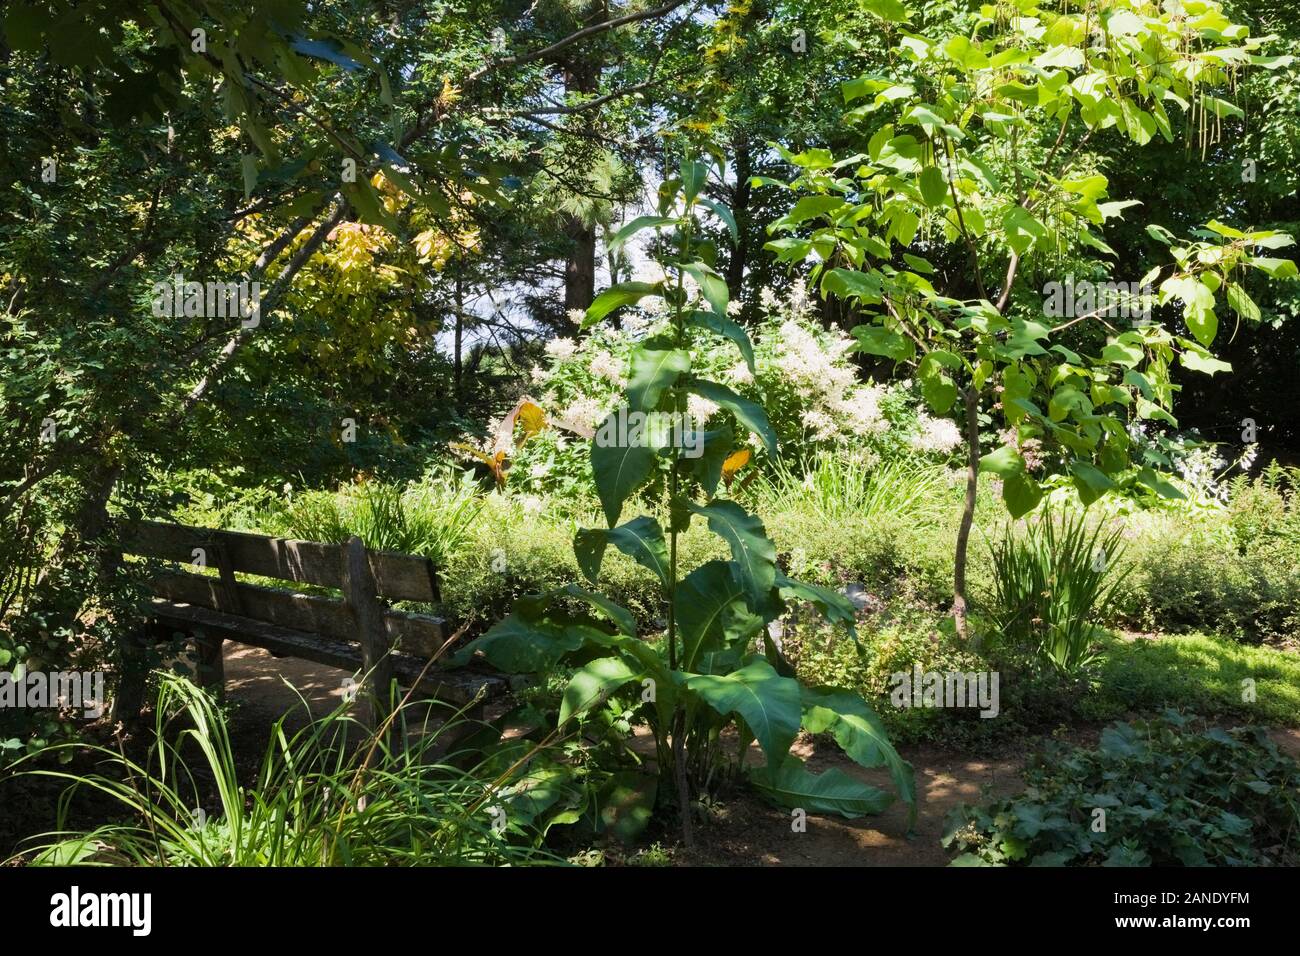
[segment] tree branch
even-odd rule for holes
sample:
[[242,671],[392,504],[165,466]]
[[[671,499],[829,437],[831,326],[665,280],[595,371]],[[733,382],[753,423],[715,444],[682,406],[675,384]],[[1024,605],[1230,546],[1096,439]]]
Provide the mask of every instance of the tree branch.
[[551,58],[556,54],[574,44],[591,36],[634,22],[662,17],[672,12],[685,4],[688,0],[672,0],[660,7],[607,20],[582,29],[548,46],[528,53],[511,56],[488,62],[467,77],[465,83],[473,82],[487,73],[500,68],[516,66]]
[[[331,215],[324,220],[280,272],[260,307],[269,315],[278,307],[280,299],[295,276],[322,244],[330,232],[343,220],[347,207],[343,199],[338,199]],[[212,385],[227,369],[240,349],[252,335],[255,327],[248,327],[241,324],[220,352],[214,362],[185,399],[179,415],[183,419],[206,394]]]

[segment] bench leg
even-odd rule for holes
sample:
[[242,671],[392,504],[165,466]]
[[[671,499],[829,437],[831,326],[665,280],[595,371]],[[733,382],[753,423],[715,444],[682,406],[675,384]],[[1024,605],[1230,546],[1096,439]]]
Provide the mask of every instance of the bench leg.
[[461,724],[447,731],[447,736],[445,754],[454,754],[468,740],[481,730],[486,720],[485,707],[487,702],[480,700],[463,711],[458,719]]
[[210,636],[200,631],[194,635],[197,657],[196,682],[199,686],[214,693],[220,700],[224,695],[225,680],[224,665],[224,638]]
[[149,669],[148,658],[156,633],[156,624],[148,621],[144,626],[123,636],[120,647],[120,672],[113,706],[112,719],[115,723],[119,722],[128,727],[133,727],[138,724],[143,707]]

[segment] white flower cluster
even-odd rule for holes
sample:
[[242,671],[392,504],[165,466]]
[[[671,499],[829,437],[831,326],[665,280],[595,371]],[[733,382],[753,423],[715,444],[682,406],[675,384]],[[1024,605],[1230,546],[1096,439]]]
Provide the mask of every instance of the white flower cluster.
[[963,440],[961,432],[957,425],[949,419],[931,417],[922,411],[918,413],[919,433],[911,437],[909,443],[917,452],[947,455],[960,446]]
[[608,412],[602,403],[593,398],[584,396],[577,399],[561,411],[560,420],[574,425],[595,428],[604,420]]
[[[854,342],[840,331],[817,335],[800,319],[807,306],[806,292],[797,284],[786,303],[780,303],[770,290],[764,290],[763,302],[775,301],[779,310],[788,316],[779,328],[780,351],[775,362],[786,382],[792,386],[805,406],[800,419],[816,441],[826,441],[846,431],[859,436],[882,433],[890,426],[880,406],[886,389],[873,383],[859,384],[856,369],[844,359]],[[738,378],[738,370],[732,370],[733,381]]]
[[753,382],[753,377],[746,363],[742,361],[733,366],[726,374],[728,379],[733,383],[739,385],[745,385]]
[[784,301],[769,286],[760,290],[760,303],[765,312],[772,314],[785,314],[788,318],[796,320],[807,319],[811,310],[811,304],[804,279],[800,276],[792,284],[787,297]]
[[573,339],[565,337],[558,337],[547,341],[545,348],[547,354],[560,361],[566,361],[574,355],[577,349],[577,344]]
[[1243,473],[1249,473],[1257,460],[1259,447],[1257,443],[1252,442],[1246,447],[1237,463]]
[[1228,499],[1228,489],[1226,484],[1222,484],[1217,480],[1229,463],[1211,447],[1192,448],[1179,460],[1177,465],[1180,476],[1195,496],[1201,499],[1226,503]]
[[688,397],[688,413],[696,423],[703,424],[719,410],[719,406],[712,401],[691,393]]
[[624,372],[624,363],[613,356],[609,351],[601,350],[592,359],[590,368],[593,375],[604,378],[618,387],[623,388],[627,384]]

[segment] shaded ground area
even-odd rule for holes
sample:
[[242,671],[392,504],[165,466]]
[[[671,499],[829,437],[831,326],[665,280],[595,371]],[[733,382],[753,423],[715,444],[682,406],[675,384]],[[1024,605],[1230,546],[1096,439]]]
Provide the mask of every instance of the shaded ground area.
[[[908,807],[897,801],[881,815],[854,820],[808,815],[805,832],[795,832],[791,814],[744,794],[721,808],[716,818],[696,834],[700,845],[693,854],[682,854],[683,862],[741,865],[880,866],[945,866],[949,857],[939,845],[947,812],[961,803],[979,801],[985,794],[1003,796],[1021,789],[1019,773],[1024,761],[1019,758],[975,759],[936,748],[922,747],[901,750],[916,771],[918,807],[914,833],[908,836]],[[887,790],[891,789],[887,771],[865,771],[840,755],[831,744],[814,744],[805,738],[796,743],[793,753],[805,759],[815,773],[835,767]]]
[[[956,805],[1007,796],[1020,790],[1024,756],[1038,749],[1040,741],[1025,740],[1014,753],[982,758],[933,745],[899,748],[916,772],[918,811],[914,831],[908,835],[907,807],[897,802],[881,815],[854,821],[809,815],[804,832],[795,832],[790,812],[772,807],[742,790],[713,807],[708,822],[696,828],[696,849],[675,853],[676,862],[709,865],[881,866],[943,866],[949,858],[939,843],[947,813]],[[227,644],[225,662],[231,737],[246,780],[255,777],[272,725],[284,715],[289,732],[306,725],[309,712],[319,717],[340,705],[345,689],[346,672],[292,658],[276,658],[258,648]],[[0,830],[0,860],[9,855],[14,838],[52,827],[56,802],[65,782],[28,779],[3,783],[0,804]],[[804,736],[797,740],[794,751],[816,773],[835,767],[886,790],[891,788],[886,770],[866,771],[842,756],[833,743]],[[116,808],[92,798],[77,815],[79,824],[94,825],[112,817]],[[1278,729],[1270,732],[1281,749],[1300,760],[1300,729]],[[1069,735],[1072,743],[1094,745],[1099,728],[1082,728]],[[73,769],[85,773],[94,767],[79,760]],[[664,843],[675,843],[676,832],[662,834]]]
[[[1023,787],[1020,776],[1025,756],[1038,748],[1031,739],[1014,753],[985,759],[931,745],[900,749],[916,771],[918,811],[913,835],[908,835],[907,807],[897,802],[881,815],[853,821],[830,817],[808,817],[806,832],[793,832],[790,814],[743,792],[717,807],[708,824],[697,828],[697,848],[690,854],[678,853],[678,861],[708,865],[943,866],[950,858],[940,845],[946,814],[957,805],[1012,795]],[[262,649],[228,644],[226,652],[227,695],[235,716],[233,731],[254,755],[260,755],[268,727],[291,708],[290,728],[305,722],[304,699],[314,714],[324,714],[338,705],[348,673],[293,658],[276,659]],[[887,790],[891,788],[886,770],[867,771],[842,756],[834,744],[803,736],[792,751],[817,772],[835,767]],[[1278,729],[1271,733],[1282,749],[1300,760],[1300,729]],[[1100,728],[1090,728],[1069,735],[1072,743],[1094,745]]]

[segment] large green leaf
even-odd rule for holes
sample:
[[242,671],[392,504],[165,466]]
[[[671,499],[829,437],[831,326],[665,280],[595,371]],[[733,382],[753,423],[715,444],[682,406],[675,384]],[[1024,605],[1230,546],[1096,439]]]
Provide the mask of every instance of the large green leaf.
[[731,319],[713,312],[693,311],[688,318],[687,325],[708,330],[716,334],[729,339],[737,346],[751,374],[756,372],[753,346],[748,334],[743,327]]
[[595,629],[584,625],[569,625],[530,620],[520,613],[512,613],[456,654],[451,663],[463,665],[478,651],[495,667],[507,673],[526,674],[546,672],[555,666],[564,655],[583,647]]
[[725,280],[703,261],[684,263],[681,268],[692,277],[700,287],[702,294],[714,312],[720,316],[726,316],[729,299],[729,292]]
[[1009,514],[1017,519],[1034,510],[1043,497],[1042,486],[1031,476],[1024,472],[1011,475],[1003,480],[1002,497]]
[[591,661],[574,674],[562,694],[558,723],[562,727],[573,716],[601,703],[615,690],[641,676],[620,657],[605,657]]
[[1162,304],[1174,297],[1179,298],[1184,304],[1183,314],[1185,322],[1197,340],[1204,346],[1210,346],[1217,334],[1218,320],[1214,310],[1215,300],[1213,291],[1202,281],[1192,276],[1174,276],[1161,283],[1159,300]]
[[506,812],[506,818],[511,828],[519,828],[516,832],[524,832],[522,828],[536,825],[538,817],[566,797],[573,798],[575,789],[572,784],[572,774],[565,768],[554,764],[531,767],[517,779],[501,790],[498,796],[500,805]]
[[846,206],[844,198],[839,196],[813,195],[800,198],[782,221],[783,224],[796,225],[810,219],[824,215],[833,210],[838,210]]
[[711,496],[715,493],[721,478],[723,464],[734,448],[734,436],[730,426],[714,430],[690,433],[688,440],[692,446],[698,442],[701,452],[697,457],[684,457],[680,460],[687,463],[687,468],[700,484],[705,493]]
[[749,774],[751,784],[763,795],[778,805],[811,813],[839,815],[849,819],[882,812],[893,802],[893,795],[854,779],[835,767],[818,775],[808,771],[802,761],[788,756],[784,761],[774,767],[770,766],[751,768]]
[[1240,285],[1234,282],[1228,282],[1226,286],[1226,296],[1231,308],[1243,318],[1249,322],[1259,322],[1263,314],[1259,307]]
[[1293,278],[1297,276],[1298,268],[1294,260],[1263,257],[1251,257],[1246,260],[1249,265],[1263,272],[1270,277],[1276,279]]
[[860,0],[861,7],[885,20],[893,22],[904,22],[909,18],[902,0]]
[[733,245],[739,240],[739,230],[735,219],[730,209],[725,205],[708,198],[702,198],[698,201],[713,212],[726,226],[731,237]]
[[1071,463],[1070,469],[1073,474],[1075,484],[1081,500],[1085,506],[1090,504],[1115,487],[1115,482],[1106,474],[1091,463],[1079,460]]
[[768,453],[774,458],[778,455],[778,450],[776,434],[768,419],[765,411],[760,405],[743,398],[725,386],[697,378],[688,378],[684,383],[685,387],[694,393],[730,411],[739,422],[759,437]]
[[695,670],[700,654],[723,650],[737,634],[735,616],[728,614],[729,609],[744,596],[745,590],[731,562],[714,560],[697,567],[675,588],[674,601],[675,617],[683,640],[681,670]]
[[[631,494],[645,482],[656,468],[658,450],[645,443],[634,444],[602,441],[601,433],[609,422],[617,413],[612,413],[597,431],[596,439],[592,441],[590,453],[595,484],[607,521],[611,527],[617,525],[624,503]],[[616,421],[607,433],[617,433]]]
[[709,529],[729,544],[740,582],[754,608],[762,606],[774,586],[777,572],[775,547],[768,537],[761,520],[732,500],[718,499],[705,505],[689,504],[689,510],[706,518]]
[[613,286],[599,294],[588,309],[581,328],[586,329],[598,322],[615,309],[636,303],[643,297],[661,292],[659,283],[635,282],[628,282]]
[[889,740],[879,718],[871,707],[856,693],[836,688],[803,686],[801,691],[804,710],[803,726],[810,734],[829,732],[848,756],[860,765],[869,769],[883,766],[888,768],[897,793],[910,807],[909,827],[914,822],[916,813],[915,781],[913,767],[901,758]]
[[653,774],[639,772],[635,770],[624,770],[613,774],[609,782],[596,796],[596,812],[597,824],[595,828],[598,833],[608,833],[626,844],[635,840],[649,823],[652,817],[657,793],[658,777]]
[[936,358],[935,353],[928,353],[922,360],[918,369],[918,377],[921,384],[922,394],[934,414],[943,415],[950,411],[958,396],[958,390],[952,379],[945,370],[944,364]]
[[922,170],[919,180],[919,186],[923,200],[928,207],[935,207],[943,205],[947,197],[948,187],[941,171],[936,166],[928,166]]
[[779,763],[785,759],[799,729],[801,716],[799,683],[795,679],[780,676],[766,660],[757,657],[743,668],[726,675],[679,674],[679,681],[717,712],[724,715],[739,715],[762,748],[770,764]]
[[1006,478],[1025,471],[1025,464],[1017,449],[1010,445],[1005,445],[979,458],[979,471],[990,473]]
[[1022,206],[1015,205],[1007,208],[1002,217],[1002,224],[1007,243],[1016,253],[1023,256],[1035,242],[1046,238],[1048,234],[1045,226]]
[[693,203],[703,190],[708,178],[708,167],[703,163],[688,159],[682,159],[680,166],[680,173],[683,191],[688,204]]
[[812,603],[829,622],[846,624],[851,634],[856,638],[856,610],[853,604],[848,598],[836,591],[820,586],[792,580],[778,570],[776,584],[783,598],[792,598]]
[[636,621],[631,612],[603,594],[583,588],[575,584],[569,584],[548,593],[546,596],[549,600],[559,596],[567,596],[576,598],[596,609],[613,622],[621,633],[630,637],[636,637]]
[[1232,368],[1231,364],[1220,360],[1198,345],[1187,340],[1179,340],[1185,345],[1185,350],[1179,353],[1179,358],[1182,365],[1194,371],[1200,372],[1211,376],[1220,371],[1230,372]]
[[645,215],[636,218],[621,227],[610,240],[607,247],[608,255],[616,255],[624,243],[635,234],[648,228],[657,228],[674,224],[675,220],[663,216]]
[[640,516],[617,527],[609,529],[582,529],[577,532],[574,543],[575,554],[579,565],[585,576],[594,584],[597,580],[605,549],[608,544],[613,544],[618,550],[654,573],[666,588],[669,583],[669,558],[665,536],[658,522],[651,516]]
[[650,412],[656,409],[664,390],[674,384],[678,376],[689,371],[691,364],[690,353],[672,347],[666,338],[657,337],[638,344],[631,351],[627,395],[629,410],[639,412]]
[[852,328],[851,333],[857,340],[856,349],[863,352],[893,359],[897,361],[907,361],[915,355],[915,344],[906,335],[873,325],[863,324]]
[[881,303],[883,284],[879,272],[838,268],[824,271],[821,283],[821,289],[824,294],[831,294],[846,299],[856,298],[863,306]]

